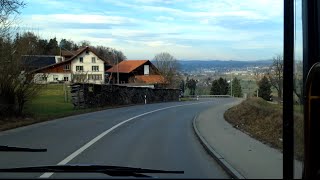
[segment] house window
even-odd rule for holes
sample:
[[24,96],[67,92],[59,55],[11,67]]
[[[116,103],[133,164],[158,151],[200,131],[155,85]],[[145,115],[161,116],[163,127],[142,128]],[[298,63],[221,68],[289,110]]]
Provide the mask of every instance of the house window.
[[58,81],[58,75],[53,75],[53,79],[54,81]]
[[42,81],[47,81],[47,76],[43,75],[41,78]]
[[64,77],[64,81],[69,81],[69,77]]
[[86,51],[87,56],[89,53],[89,51]]
[[76,66],[76,71],[83,71],[83,66]]
[[77,82],[84,82],[87,78],[88,77],[84,74],[74,74],[73,76],[73,80]]
[[64,70],[70,70],[70,66],[71,65],[67,64],[64,66]]
[[149,65],[144,65],[144,75],[149,75]]
[[83,63],[83,57],[79,57],[79,62],[82,63]]
[[89,76],[88,74],[88,79],[91,80],[102,80],[102,75],[100,74],[90,74]]
[[96,63],[96,57],[92,57],[92,63]]
[[99,66],[92,66],[92,71],[99,71]]

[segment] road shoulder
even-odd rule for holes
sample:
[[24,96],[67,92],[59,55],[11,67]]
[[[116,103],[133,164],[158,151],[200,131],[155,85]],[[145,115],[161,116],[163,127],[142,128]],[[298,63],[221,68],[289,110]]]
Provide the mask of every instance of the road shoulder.
[[266,145],[244,133],[236,129],[230,124],[224,120],[224,112],[229,108],[241,102],[240,100],[234,101],[236,102],[210,108],[200,113],[194,120],[193,125],[196,134],[202,144],[210,154],[217,159],[220,164],[235,178],[282,178],[282,153],[279,151]]

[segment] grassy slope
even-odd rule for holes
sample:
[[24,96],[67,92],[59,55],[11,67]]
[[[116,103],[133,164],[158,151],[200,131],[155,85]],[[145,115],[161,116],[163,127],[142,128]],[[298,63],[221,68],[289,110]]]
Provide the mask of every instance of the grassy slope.
[[[50,84],[52,85],[48,85],[42,89],[38,96],[31,101],[26,105],[26,110],[25,108],[26,113],[30,113],[39,118],[48,118],[54,116],[59,116],[70,113],[73,111],[73,106],[70,101],[70,93],[68,93],[68,96],[69,102],[64,102],[64,96],[63,85],[59,84]],[[67,92],[70,92],[69,88],[67,88]]]
[[[44,121],[55,119],[72,115],[80,114],[97,111],[113,108],[123,107],[128,106],[133,106],[131,105],[127,105],[111,106],[113,107],[108,106],[95,108],[79,109],[74,109],[72,103],[71,104],[70,90],[71,89],[67,88],[68,96],[68,102],[65,102],[64,95],[63,84],[48,84],[43,87],[40,91],[37,97],[36,97],[26,104],[24,112],[28,117],[15,117],[3,119],[0,116],[0,131],[11,129],[32,124]],[[188,101],[193,99],[185,98],[181,101]]]
[[[282,107],[277,104],[271,104],[267,102],[260,98],[249,98],[240,104],[229,109],[224,115],[226,120],[230,123],[235,127],[241,130],[246,132],[253,137],[278,149],[282,150]],[[301,159],[303,152],[303,115],[299,112],[295,112],[295,149],[298,159]]]
[[[70,98],[71,100],[70,93],[68,95],[68,102],[64,102],[64,96],[63,85],[59,84],[48,84],[40,90],[39,95],[29,102],[26,105],[24,113],[27,114],[27,117],[18,117],[20,118],[15,117],[11,118],[3,119],[2,120],[0,116],[0,131],[11,129],[36,123],[49,120],[68,116],[96,111],[107,109],[111,107],[92,108],[84,109],[74,109],[71,103]],[[70,92],[70,89],[68,87],[67,92]]]

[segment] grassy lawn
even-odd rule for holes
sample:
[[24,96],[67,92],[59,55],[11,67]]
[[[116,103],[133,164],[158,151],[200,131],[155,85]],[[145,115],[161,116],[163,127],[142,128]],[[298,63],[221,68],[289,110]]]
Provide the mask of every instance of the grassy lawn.
[[56,117],[62,116],[74,112],[73,106],[71,103],[70,90],[67,86],[68,98],[68,102],[65,102],[64,92],[63,87],[63,85],[59,84],[50,84],[43,87],[43,88],[37,97],[33,99],[33,100],[26,104],[25,112],[34,116],[41,119],[45,118]]
[[187,97],[184,97],[180,98],[180,101],[195,101],[197,99]]
[[[27,117],[22,117],[16,118],[18,117],[6,118],[4,119],[0,117],[0,131],[2,131],[15,128],[32,124],[40,122],[64,117],[74,115],[103,110],[114,108],[129,106],[133,105],[129,105],[109,106],[93,108],[81,109],[74,109],[74,108],[71,102],[70,88],[67,86],[67,96],[68,102],[65,101],[64,88],[63,84],[49,84],[42,87],[37,97],[34,98],[25,105],[24,113]],[[181,101],[191,101],[194,99],[188,98],[182,98]]]
[[[282,106],[278,104],[272,104],[260,98],[249,98],[238,105],[233,107],[226,111],[224,115],[226,120],[236,128],[246,132],[251,136],[277,149],[282,150],[282,131],[283,133],[282,124]],[[294,121],[295,125],[294,129],[295,153],[296,157],[301,160],[303,157],[303,115],[301,111],[298,111],[299,107],[295,107],[296,111],[295,110]]]
[[80,114],[102,110],[113,108],[117,107],[104,107],[98,108],[78,109],[74,109],[71,101],[70,90],[67,86],[68,98],[68,102],[65,102],[64,92],[63,88],[64,88],[62,84],[49,84],[42,87],[37,97],[28,102],[25,107],[24,114],[26,114],[26,117],[22,117],[16,118],[17,117],[2,119],[0,117],[0,131],[11,129],[32,124],[40,122],[54,119],[68,116],[73,115]]

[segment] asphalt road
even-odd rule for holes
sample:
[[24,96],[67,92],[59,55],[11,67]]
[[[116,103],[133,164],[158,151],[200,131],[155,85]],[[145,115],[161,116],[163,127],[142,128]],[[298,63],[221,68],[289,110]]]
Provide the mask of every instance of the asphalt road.
[[[198,101],[186,102],[175,102],[140,105],[107,110],[64,118],[37,124],[2,132],[0,132],[0,145],[16,146],[34,148],[47,148],[48,152],[0,152],[0,168],[4,168],[49,165],[57,165],[58,163],[77,164],[90,164],[124,166],[169,170],[183,170],[185,174],[154,174],[154,176],[162,178],[230,178],[228,174],[221,168],[213,158],[208,155],[199,142],[194,133],[192,127],[192,121],[195,115],[208,108],[213,106],[217,106],[234,101],[232,98],[219,98],[215,99],[203,99]],[[87,174],[83,173],[79,174],[63,173],[48,174],[38,173],[1,173],[0,178],[36,178],[42,176],[53,178],[108,178],[111,177],[103,174]],[[119,125],[118,124],[127,120],[129,121]],[[111,128],[115,128],[111,131],[107,131]],[[88,146],[82,147],[87,144]]]

